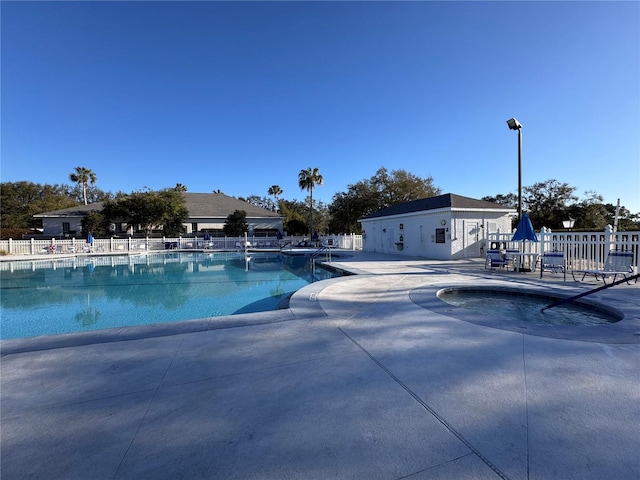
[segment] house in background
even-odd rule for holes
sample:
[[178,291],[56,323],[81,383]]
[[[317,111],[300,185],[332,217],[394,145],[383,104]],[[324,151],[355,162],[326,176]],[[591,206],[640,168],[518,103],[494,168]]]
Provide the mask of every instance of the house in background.
[[403,203],[386,208],[358,220],[362,226],[364,251],[401,254],[441,260],[483,257],[487,248],[487,234],[499,231],[509,233],[512,229],[512,218],[518,213],[515,209],[494,203],[451,194],[437,196]]
[[[250,235],[263,235],[269,233],[274,235],[283,230],[282,216],[271,211],[220,193],[183,193],[189,215],[183,224],[185,235],[194,235],[200,232],[207,231],[212,234],[221,233],[228,216],[238,210],[245,211]],[[34,218],[42,219],[43,225],[43,236],[69,238],[83,236],[82,227],[82,219],[93,211],[100,211],[103,207],[103,202],[97,202],[89,205],[83,205],[34,215]],[[114,224],[114,235],[121,236],[132,235],[136,233],[134,227],[123,223]]]

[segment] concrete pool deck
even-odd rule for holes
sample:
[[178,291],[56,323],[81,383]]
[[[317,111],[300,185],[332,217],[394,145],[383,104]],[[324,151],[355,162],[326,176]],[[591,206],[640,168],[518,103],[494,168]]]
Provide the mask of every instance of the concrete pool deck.
[[535,273],[489,272],[479,260],[444,262],[355,252],[333,260],[333,265],[360,274],[311,284],[292,296],[289,309],[163,326],[75,335],[36,341],[2,341],[1,388],[2,453],[0,473],[3,479],[156,479],[160,478],[317,479],[624,479],[640,479],[640,284],[620,285],[594,294],[594,298],[624,311],[625,319],[592,341],[562,339],[504,330],[461,320],[457,315],[420,306],[411,297],[426,288],[457,285],[504,285],[534,288],[551,287],[570,295],[601,285]]

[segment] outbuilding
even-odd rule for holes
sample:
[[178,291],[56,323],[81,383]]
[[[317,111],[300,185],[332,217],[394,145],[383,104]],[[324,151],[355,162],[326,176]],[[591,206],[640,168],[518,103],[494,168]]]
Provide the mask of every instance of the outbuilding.
[[449,193],[441,195],[403,203],[388,207],[358,220],[362,224],[363,242],[363,251],[391,253],[442,260],[483,257],[487,248],[487,235],[496,231],[510,232],[512,228],[512,219],[518,214],[515,209],[499,204]]

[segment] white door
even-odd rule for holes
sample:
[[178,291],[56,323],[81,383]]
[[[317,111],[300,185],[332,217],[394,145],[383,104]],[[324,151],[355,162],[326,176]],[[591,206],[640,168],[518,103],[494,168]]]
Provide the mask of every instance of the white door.
[[463,247],[464,249],[464,258],[473,258],[481,256],[480,247],[480,230],[478,222],[465,222],[465,234],[464,241],[465,243]]
[[387,228],[386,250],[384,251],[387,253],[397,253],[397,250],[395,244],[395,233],[393,228]]

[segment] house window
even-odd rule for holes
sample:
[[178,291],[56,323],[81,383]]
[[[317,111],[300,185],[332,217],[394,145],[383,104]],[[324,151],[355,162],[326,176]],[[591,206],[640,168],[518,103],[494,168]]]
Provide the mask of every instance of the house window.
[[62,233],[66,235],[68,235],[70,231],[70,223],[68,222],[63,222],[62,225]]
[[198,230],[198,223],[192,223],[191,226],[191,231],[192,233],[196,233]]
[[446,243],[446,238],[445,229],[443,228],[437,228],[436,231],[436,242],[434,243]]

